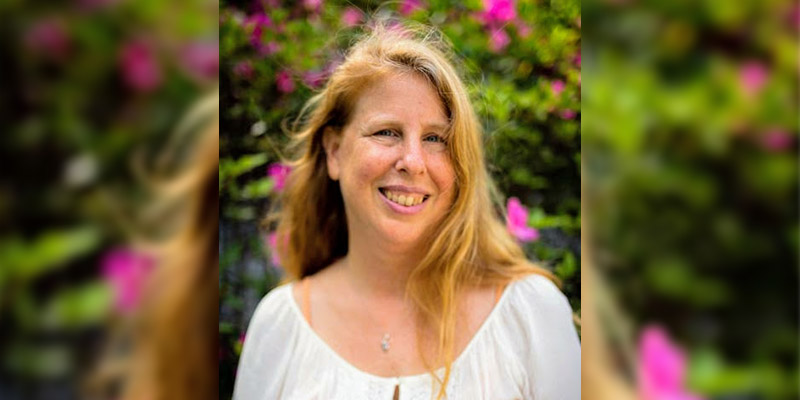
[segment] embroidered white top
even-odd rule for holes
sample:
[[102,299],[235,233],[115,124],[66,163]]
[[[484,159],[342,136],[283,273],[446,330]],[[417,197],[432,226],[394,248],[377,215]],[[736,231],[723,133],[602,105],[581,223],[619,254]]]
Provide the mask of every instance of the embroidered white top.
[[[580,344],[572,319],[571,309],[566,298],[550,280],[538,275],[530,275],[509,285],[492,311],[453,364],[453,370],[446,391],[448,399],[492,399],[580,400],[581,395],[581,355]],[[309,326],[292,294],[291,283],[275,289],[264,297],[257,307],[249,326],[242,352],[233,395],[234,400],[257,400],[288,399],[295,400],[364,399],[391,400],[397,383],[400,387],[400,400],[432,400],[433,378],[429,373],[395,378],[379,377],[357,369],[332,350]]]

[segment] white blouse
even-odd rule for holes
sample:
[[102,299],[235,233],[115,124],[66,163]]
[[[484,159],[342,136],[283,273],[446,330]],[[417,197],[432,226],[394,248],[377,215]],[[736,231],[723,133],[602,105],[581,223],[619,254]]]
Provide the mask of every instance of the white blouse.
[[[530,275],[509,285],[494,308],[454,363],[446,393],[448,399],[501,399],[578,400],[581,396],[581,355],[580,344],[572,319],[571,309],[566,298],[550,280],[538,275]],[[273,290],[262,299],[256,309],[248,329],[238,369],[233,400],[262,400],[285,399],[297,400],[362,399],[392,400],[395,385],[399,383],[400,400],[432,400],[433,378],[429,373],[395,378],[379,377],[357,369],[332,350],[309,326],[292,295],[291,283]],[[443,368],[436,373],[443,374]]]

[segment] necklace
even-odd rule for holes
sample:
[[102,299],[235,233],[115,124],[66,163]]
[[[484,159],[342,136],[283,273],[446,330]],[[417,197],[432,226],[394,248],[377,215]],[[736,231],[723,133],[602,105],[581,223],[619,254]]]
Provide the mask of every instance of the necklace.
[[385,333],[382,339],[381,344],[381,348],[384,353],[388,353],[388,352],[390,348],[390,343],[391,337],[389,333]]
[[[390,343],[391,337],[389,333],[385,333],[381,341],[381,349],[385,355],[387,354],[390,348]],[[399,375],[398,380],[395,386],[392,399],[395,400],[399,400]]]

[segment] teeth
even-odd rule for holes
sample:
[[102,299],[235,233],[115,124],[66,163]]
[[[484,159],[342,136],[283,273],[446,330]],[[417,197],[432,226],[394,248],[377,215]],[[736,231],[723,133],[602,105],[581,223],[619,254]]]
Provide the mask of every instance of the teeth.
[[387,198],[396,203],[405,206],[412,206],[420,204],[425,198],[422,196],[407,194],[396,194],[387,190],[383,190],[384,194]]

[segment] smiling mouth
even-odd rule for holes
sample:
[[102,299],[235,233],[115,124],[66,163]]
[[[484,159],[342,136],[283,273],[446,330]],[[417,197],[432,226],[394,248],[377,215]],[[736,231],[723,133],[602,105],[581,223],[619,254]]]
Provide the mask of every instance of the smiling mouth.
[[409,207],[415,206],[420,204],[427,200],[430,196],[429,195],[413,194],[405,193],[393,192],[384,188],[379,188],[379,190],[383,196],[400,206]]

